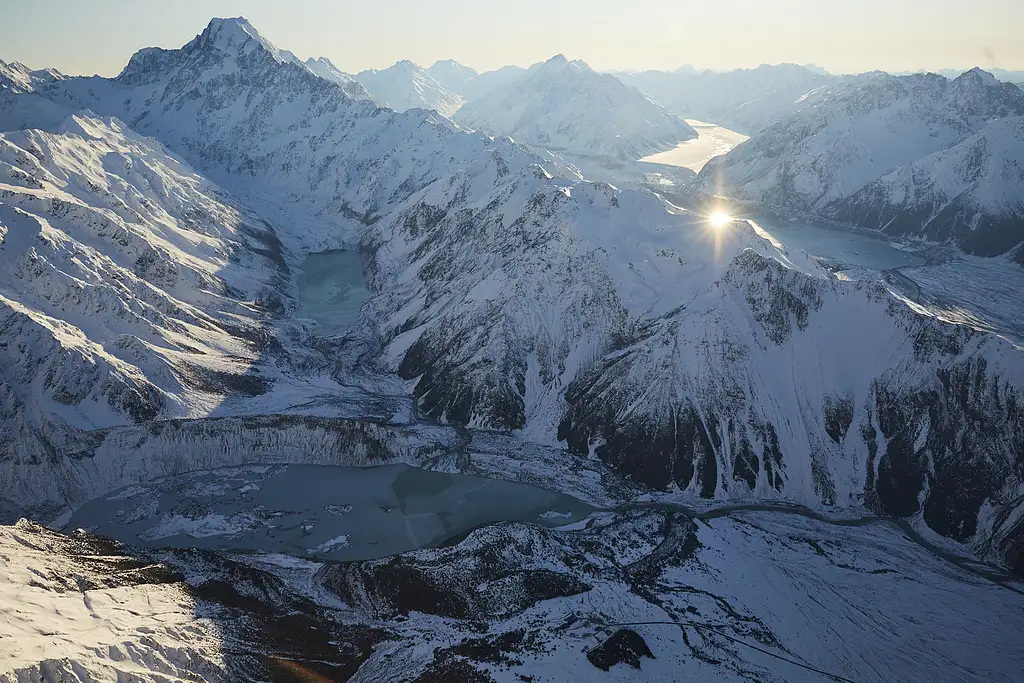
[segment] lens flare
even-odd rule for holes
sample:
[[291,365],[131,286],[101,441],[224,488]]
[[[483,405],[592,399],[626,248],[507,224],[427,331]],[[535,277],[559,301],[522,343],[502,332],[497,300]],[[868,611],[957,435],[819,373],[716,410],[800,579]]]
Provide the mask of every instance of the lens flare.
[[733,220],[731,216],[723,212],[717,211],[710,215],[709,220],[711,226],[716,229],[721,229]]

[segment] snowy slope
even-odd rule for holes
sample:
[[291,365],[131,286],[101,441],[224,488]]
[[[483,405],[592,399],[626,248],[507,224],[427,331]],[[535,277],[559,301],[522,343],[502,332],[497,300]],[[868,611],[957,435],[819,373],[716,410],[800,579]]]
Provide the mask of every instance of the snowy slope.
[[70,538],[25,521],[17,525],[0,527],[0,615],[0,681],[124,680],[149,681],[186,680],[225,680],[220,642],[215,621],[198,617],[194,599],[168,568],[118,552],[115,544],[104,539],[84,537]]
[[[680,308],[642,328],[575,381],[565,393],[570,407],[558,433],[581,457],[591,453],[649,486],[709,497],[749,498],[786,497],[813,504],[868,507],[897,517],[922,513],[933,530],[976,545],[1016,534],[1012,513],[1020,510],[1024,484],[1017,463],[1024,441],[1024,356],[1007,341],[916,313],[875,283],[837,280],[809,270],[793,268],[752,249],[732,257],[726,272],[712,283],[684,287],[690,294]],[[990,504],[1009,516],[1000,529],[984,529],[978,518]]]
[[428,71],[408,60],[401,60],[389,68],[381,70],[371,69],[357,73],[355,77],[373,96],[378,101],[400,112],[417,108],[430,109],[449,117],[462,106],[463,100],[459,94],[445,85]]
[[71,112],[67,109],[38,94],[36,89],[57,80],[61,80],[65,76],[52,69],[32,71],[20,63],[14,62],[9,64],[0,60],[0,131],[34,127],[52,127],[64,120]]
[[669,72],[662,71],[626,72],[615,74],[619,80],[640,90],[678,115],[713,123],[750,135],[762,130],[788,113],[805,94],[833,81],[833,77],[791,64],[769,65],[765,64],[753,69],[743,69],[724,72],[698,71],[691,67]]
[[549,149],[584,155],[610,157],[623,160],[635,160],[648,154],[668,149],[682,141],[696,137],[696,132],[680,118],[610,75],[597,73],[580,60],[570,61],[559,54],[546,62],[532,67],[526,76],[468,102],[454,117],[461,124],[495,134],[509,135],[518,140]]
[[157,551],[128,548],[82,532],[66,536],[27,521],[0,529],[0,681],[129,680],[268,680],[435,681],[609,680],[822,681],[833,675],[849,680],[961,681],[1013,681],[1024,664],[1018,643],[1024,600],[1013,588],[940,559],[885,522],[840,526],[781,512],[747,512],[699,521],[674,508],[598,513],[585,524],[553,530],[523,523],[490,524],[449,547],[416,551],[381,560],[325,564],[269,553],[234,554],[204,550]]
[[477,77],[478,73],[470,67],[461,64],[453,60],[439,60],[426,70],[428,74],[452,92],[464,97],[467,88]]
[[262,221],[237,206],[227,195],[153,140],[136,135],[117,120],[76,115],[63,124],[59,133],[31,131],[0,134],[0,339],[2,408],[0,412],[0,447],[14,466],[29,465],[40,450],[78,450],[71,437],[76,432],[162,417],[204,414],[233,392],[262,393],[267,385],[250,371],[271,318],[283,310],[282,293],[287,272],[277,240]]
[[340,85],[346,94],[355,99],[371,99],[370,95],[362,85],[357,81],[353,75],[344,72],[339,69],[326,57],[315,58],[310,57],[304,62],[304,66],[320,77]]
[[990,256],[1005,253],[1024,241],[1024,117],[1011,117],[990,121],[976,133],[945,149],[904,165],[872,182],[851,196],[829,206],[826,213],[829,217],[898,235],[918,236],[937,241],[954,240],[968,252]]
[[820,88],[802,100],[795,112],[767,128],[752,139],[706,165],[699,178],[715,191],[784,208],[820,212],[833,202],[851,196],[872,181],[902,165],[947,148],[977,131],[991,119],[1024,114],[1024,93],[975,68],[952,81],[933,74],[898,77],[880,72],[845,78],[834,85]]
[[521,78],[527,73],[527,69],[518,66],[510,65],[498,69],[481,73],[467,83],[462,93],[463,97],[467,102],[478,98],[495,89],[504,87]]

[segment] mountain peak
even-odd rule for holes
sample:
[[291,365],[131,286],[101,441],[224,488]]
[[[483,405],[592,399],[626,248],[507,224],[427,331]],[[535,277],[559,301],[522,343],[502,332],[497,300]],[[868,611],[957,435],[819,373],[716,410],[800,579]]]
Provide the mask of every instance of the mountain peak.
[[577,73],[592,73],[593,71],[589,65],[581,59],[575,59],[570,61],[565,55],[560,53],[543,62],[540,62],[531,66],[529,72],[535,74],[542,74],[542,77],[546,77],[556,74],[561,74],[566,70]]
[[276,61],[303,64],[292,52],[279,49],[268,40],[244,17],[216,18],[211,20],[206,29],[183,49],[196,49],[230,53],[247,53],[257,49],[262,49],[269,53]]
[[974,67],[954,79],[954,82],[968,82],[991,87],[1000,85],[1001,83],[994,75],[978,67]]
[[223,47],[243,44],[249,40],[255,40],[261,44],[270,45],[245,17],[235,17],[233,18],[213,18],[201,35],[206,37],[217,45]]

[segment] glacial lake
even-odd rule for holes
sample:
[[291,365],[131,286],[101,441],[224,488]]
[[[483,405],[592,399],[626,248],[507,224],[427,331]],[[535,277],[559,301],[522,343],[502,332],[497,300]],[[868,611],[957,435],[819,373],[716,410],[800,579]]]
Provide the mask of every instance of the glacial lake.
[[404,465],[361,467],[309,465],[255,465],[194,472],[129,486],[83,504],[72,516],[64,530],[84,529],[135,546],[161,548],[207,548],[282,553],[319,560],[347,561],[372,559],[441,544],[484,524],[515,520],[553,527],[580,521],[593,510],[573,497],[525,484],[454,473],[428,471]]
[[693,119],[686,119],[687,123],[697,131],[698,137],[681,143],[672,149],[644,157],[638,161],[690,168],[697,173],[714,157],[728,152],[750,137],[717,125]]
[[880,271],[924,265],[927,261],[922,254],[884,236],[876,236],[858,231],[808,225],[757,220],[751,220],[757,228],[765,232],[787,250],[796,252],[803,251],[811,255],[826,258],[846,268],[862,268]]
[[311,253],[303,261],[298,281],[298,304],[297,317],[311,319],[316,322],[316,332],[323,336],[342,334],[351,328],[357,321],[361,307],[370,297],[363,276],[363,261],[358,251],[345,249]]

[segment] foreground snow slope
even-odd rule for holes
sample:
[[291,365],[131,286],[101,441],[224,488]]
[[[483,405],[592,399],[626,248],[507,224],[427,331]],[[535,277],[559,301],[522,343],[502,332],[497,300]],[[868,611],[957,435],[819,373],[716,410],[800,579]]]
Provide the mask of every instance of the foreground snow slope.
[[129,680],[148,681],[187,680],[225,680],[216,623],[197,617],[195,600],[168,568],[116,552],[116,544],[99,538],[69,538],[24,521],[16,525],[0,527],[0,615],[0,681],[78,681]]
[[281,555],[132,549],[80,532],[68,537],[28,522],[0,528],[0,681],[130,680],[302,680],[416,681],[634,680],[821,681],[821,671],[852,680],[961,681],[1012,681],[1024,665],[1018,644],[1024,600],[1013,588],[945,562],[883,521],[863,526],[838,526],[784,513],[749,512],[700,521],[672,509],[649,509],[599,515],[573,529],[552,530],[515,522],[488,526],[447,547],[417,551],[375,561],[319,564]]
[[497,134],[503,134],[544,148],[589,156],[603,156],[632,161],[649,154],[671,148],[682,141],[696,137],[696,132],[680,118],[634,89],[624,85],[613,76],[597,73],[581,60],[568,61],[563,55],[557,55],[546,62],[532,67],[527,74],[503,87],[498,87],[464,105],[454,117],[460,124]]

